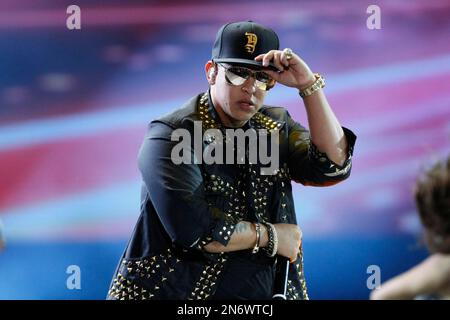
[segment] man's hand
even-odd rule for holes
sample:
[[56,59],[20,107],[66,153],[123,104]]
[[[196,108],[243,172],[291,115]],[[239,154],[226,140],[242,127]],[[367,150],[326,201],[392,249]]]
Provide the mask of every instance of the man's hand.
[[277,254],[288,258],[292,264],[297,258],[300,248],[302,240],[302,233],[299,227],[294,224],[289,224],[282,223],[278,224],[274,224],[277,232],[278,238],[278,249]]
[[266,69],[262,70],[265,72],[275,80],[280,83],[286,86],[296,88],[300,90],[309,86],[315,82],[315,77],[308,65],[296,54],[294,52],[288,61],[286,51],[272,50],[264,54],[259,55],[254,59],[257,61],[262,61],[263,66],[267,66],[271,60],[275,66],[280,70],[277,72]]

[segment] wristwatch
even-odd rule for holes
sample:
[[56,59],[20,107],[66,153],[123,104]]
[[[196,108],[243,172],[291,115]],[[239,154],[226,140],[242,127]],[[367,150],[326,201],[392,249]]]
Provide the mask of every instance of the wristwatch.
[[315,73],[314,75],[316,79],[316,80],[313,84],[306,88],[302,90],[299,90],[299,95],[303,98],[304,98],[311,95],[315,92],[324,87],[325,87],[325,81],[323,77],[319,73]]

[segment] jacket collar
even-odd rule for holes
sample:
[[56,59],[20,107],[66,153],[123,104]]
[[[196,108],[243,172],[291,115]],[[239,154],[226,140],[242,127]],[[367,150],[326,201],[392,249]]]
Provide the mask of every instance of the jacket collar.
[[[223,128],[220,118],[215,108],[211,98],[210,90],[201,95],[198,105],[198,109],[204,130],[208,129],[217,128]],[[265,109],[264,105],[245,125],[243,128],[265,129],[271,132],[275,130],[280,130],[284,125],[286,121],[276,120],[268,116],[263,114],[261,111]]]

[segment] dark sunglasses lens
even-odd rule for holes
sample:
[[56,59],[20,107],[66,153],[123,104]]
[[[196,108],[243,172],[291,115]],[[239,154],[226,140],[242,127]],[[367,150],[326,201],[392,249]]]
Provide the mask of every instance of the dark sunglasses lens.
[[240,85],[244,84],[246,80],[253,76],[255,77],[257,87],[262,90],[268,90],[274,86],[275,82],[273,79],[264,72],[260,71],[253,72],[249,69],[237,66],[232,66],[227,68],[225,67],[225,71],[226,79],[230,84],[235,85]]
[[256,78],[257,80],[265,83],[269,83],[271,79],[266,73],[262,72],[257,72],[256,74]]
[[228,70],[234,74],[247,80],[250,75],[251,74],[250,71],[244,68],[238,67],[230,67]]
[[233,67],[229,67],[231,68],[226,69],[226,76],[227,80],[231,82],[231,84],[236,85],[241,85],[245,82],[248,77],[248,74],[246,77],[245,72],[244,72],[239,68]]

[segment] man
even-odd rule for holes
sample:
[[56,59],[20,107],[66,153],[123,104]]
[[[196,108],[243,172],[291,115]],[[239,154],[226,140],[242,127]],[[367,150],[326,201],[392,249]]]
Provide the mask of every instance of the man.
[[[127,248],[117,269],[108,295],[109,299],[271,299],[273,292],[275,267],[278,255],[290,258],[287,299],[308,299],[303,271],[300,230],[297,226],[291,187],[291,180],[307,185],[326,186],[340,182],[349,176],[355,136],[351,131],[340,126],[323,93],[324,80],[320,75],[314,74],[300,57],[289,49],[279,51],[279,40],[274,31],[251,21],[225,24],[218,32],[212,52],[212,59],[206,63],[205,72],[209,87],[208,92],[196,96],[180,109],[151,123],[139,154],[139,165],[144,181],[142,191],[141,214]],[[307,110],[310,132],[293,120],[285,109],[262,105],[266,94],[277,82],[299,91]],[[271,147],[273,160],[280,165],[270,173],[264,172],[263,161],[253,161],[253,145],[264,146],[264,141]],[[261,130],[268,135],[259,135],[255,143],[235,148],[235,140],[219,133],[235,129],[237,134]],[[180,133],[186,132],[193,136],[200,130],[203,135],[199,151],[195,141],[190,143],[182,162],[173,158],[178,152]],[[226,153],[234,163],[200,161],[214,148],[217,156],[223,144],[233,145]]]
[[370,299],[375,300],[404,299],[450,299],[450,156],[444,160],[438,162],[425,172],[424,176],[418,179],[415,192],[415,199],[421,222],[424,227],[425,241],[432,254],[418,265],[388,281],[379,288],[371,292]]

